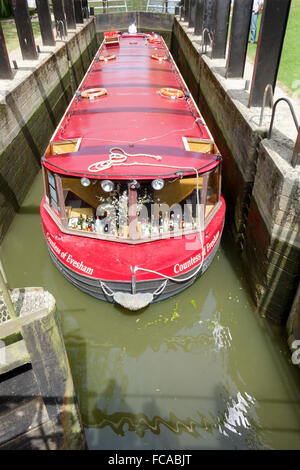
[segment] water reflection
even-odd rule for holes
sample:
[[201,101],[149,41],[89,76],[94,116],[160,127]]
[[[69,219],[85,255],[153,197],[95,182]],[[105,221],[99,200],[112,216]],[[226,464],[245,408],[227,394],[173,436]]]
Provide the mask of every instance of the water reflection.
[[42,183],[39,176],[0,249],[11,287],[42,285],[56,296],[58,310],[88,443],[90,449],[247,449],[300,449],[300,395],[299,370],[289,363],[289,352],[284,343],[282,330],[269,324],[267,320],[258,316],[247,293],[244,274],[239,263],[239,255],[226,231],[220,248],[211,266],[204,276],[187,290],[173,298],[153,305],[137,313],[127,312],[119,306],[110,305],[92,298],[78,290],[65,279],[51,262],[43,238],[41,224],[36,208],[42,193]]

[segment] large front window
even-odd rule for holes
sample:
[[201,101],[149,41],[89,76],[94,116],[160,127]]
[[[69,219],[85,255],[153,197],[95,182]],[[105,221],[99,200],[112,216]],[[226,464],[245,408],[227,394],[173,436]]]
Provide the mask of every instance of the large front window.
[[180,235],[198,230],[202,221],[208,221],[219,201],[220,195],[220,167],[199,177],[193,176],[184,176],[179,172],[176,178],[169,179],[117,181],[113,180],[103,180],[54,175],[50,171],[46,170],[46,192],[48,196],[48,203],[60,218],[62,230],[99,238],[110,239],[135,242]]
[[194,177],[178,178],[170,180],[154,180],[158,186],[160,181],[163,186],[159,189],[154,189],[152,182],[142,182],[136,193],[136,237],[142,239],[146,237],[155,236],[186,230],[192,230],[196,228],[197,220],[197,201],[201,204],[201,194],[203,186],[203,177],[199,177],[197,182],[197,178]]

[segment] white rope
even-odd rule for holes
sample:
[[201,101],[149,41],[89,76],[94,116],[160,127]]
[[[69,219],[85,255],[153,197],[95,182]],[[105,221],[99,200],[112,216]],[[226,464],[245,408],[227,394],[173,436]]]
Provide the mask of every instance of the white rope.
[[182,279],[178,279],[178,278],[165,275],[157,271],[152,270],[145,268],[136,267],[134,268],[135,272],[139,271],[143,271],[157,275],[169,280],[177,282],[183,282],[187,281],[198,274],[202,267],[204,259],[203,254],[203,240],[202,235],[200,235],[201,243],[202,259],[200,264],[195,273],[194,273],[187,277]]
[[[124,165],[128,157],[146,157],[153,158],[157,160],[161,160],[162,158],[161,156],[144,154],[130,154],[126,153],[123,149],[119,148],[111,148],[108,160],[101,161],[91,164],[88,168],[88,172],[96,172],[103,171],[112,167],[113,166],[117,166]],[[143,165],[143,163],[135,163],[133,164]]]
[[[105,161],[97,162],[91,165],[88,169],[91,172],[98,172],[111,167],[112,166],[132,166],[136,165],[143,166],[150,166],[185,170],[189,170],[195,172],[197,181],[197,189],[196,193],[197,197],[197,223],[200,237],[201,253],[201,262],[196,271],[196,272],[187,277],[180,279],[162,274],[160,272],[145,268],[135,266],[132,272],[142,271],[151,273],[172,281],[179,282],[183,282],[187,281],[198,274],[202,267],[204,259],[203,248],[204,244],[203,239],[203,234],[201,228],[200,212],[199,193],[199,174],[197,169],[193,167],[176,166],[157,163],[153,163],[137,162],[127,163],[127,157],[137,157],[141,156],[154,158],[158,160],[162,159],[162,157],[153,155],[141,154],[128,154],[121,148],[112,148],[110,151],[109,159]],[[204,214],[203,216],[202,227],[204,227]]]
[[167,284],[168,280],[167,280],[165,281],[164,281],[162,285],[153,292],[153,295],[157,295],[156,296],[161,294],[164,290]]
[[105,284],[101,281],[100,280],[100,284],[103,291],[107,296],[113,296],[114,294],[114,293],[110,287]]
[[[197,122],[200,121],[201,124],[206,127],[206,126],[205,122],[204,124],[201,117],[199,117],[195,119],[195,120],[192,127],[188,128],[179,129],[175,129],[163,134],[155,136],[142,138],[135,141],[117,140],[109,139],[105,139],[90,137],[81,137],[83,141],[84,140],[93,141],[106,142],[122,144],[136,144],[140,142],[143,142],[162,138],[174,133],[178,132],[182,133],[193,130]],[[65,138],[61,137],[62,140],[70,140],[75,139],[75,137],[71,137]]]
[[189,276],[182,279],[178,279],[178,278],[165,275],[161,273],[160,272],[145,268],[138,267],[134,266],[133,270],[135,274],[138,271],[142,271],[154,274],[162,277],[166,279],[167,280],[169,280],[177,282],[183,282],[187,281],[197,275],[202,268],[204,260],[203,247],[204,243],[203,242],[203,236],[201,231],[200,231],[201,253],[201,262],[197,269],[194,273]]
[[[115,292],[108,286],[104,283],[105,282],[100,281],[100,284],[103,291],[107,296],[114,296]],[[167,284],[168,280],[165,280],[162,285],[157,288],[152,294],[156,296],[161,294],[165,288]]]

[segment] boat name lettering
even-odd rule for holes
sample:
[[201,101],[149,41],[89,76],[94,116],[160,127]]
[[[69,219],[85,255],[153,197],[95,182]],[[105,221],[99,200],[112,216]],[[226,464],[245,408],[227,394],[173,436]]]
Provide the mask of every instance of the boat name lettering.
[[215,245],[219,237],[219,230],[214,236],[211,242],[208,242],[206,245],[206,249],[207,253],[212,250],[212,249]]
[[61,255],[61,250],[52,239],[48,233],[47,234],[47,240],[55,252],[59,255]]
[[67,263],[72,265],[75,268],[89,275],[92,275],[94,270],[93,268],[88,267],[84,265],[83,261],[78,261],[73,258],[71,254],[66,251],[62,251],[56,244],[52,239],[49,233],[47,233],[46,236],[47,240],[54,251],[56,253]]
[[[189,260],[184,263],[180,264],[179,263],[174,266],[174,270],[175,274],[179,274],[180,272],[184,271],[194,265],[201,261],[201,252],[196,255],[191,257]],[[212,241],[207,243],[203,249],[202,253],[203,257],[212,250],[212,249],[215,245],[219,237],[219,231],[218,231],[213,238]]]

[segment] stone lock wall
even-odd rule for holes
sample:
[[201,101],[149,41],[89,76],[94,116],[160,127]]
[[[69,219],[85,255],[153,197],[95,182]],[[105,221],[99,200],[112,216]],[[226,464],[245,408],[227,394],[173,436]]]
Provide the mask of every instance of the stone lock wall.
[[227,203],[226,221],[240,249],[251,294],[261,314],[264,314],[277,323],[286,323],[299,282],[300,264],[300,239],[299,235],[300,195],[300,171],[291,167],[290,162],[293,143],[275,132],[272,140],[265,139],[266,130],[258,127],[253,118],[256,111],[248,108],[246,91],[237,87],[237,82],[224,78],[224,60],[212,60],[206,55],[201,55],[200,38],[195,36],[185,23],[181,23],[175,18],[174,22],[171,51],[190,90],[215,138],[223,158],[223,181],[222,190]]
[[228,82],[220,75],[216,73],[212,62],[207,56],[199,54],[200,41],[175,19],[172,41],[172,52],[181,72],[199,107],[214,137],[223,157],[223,192],[227,202],[227,219],[236,240],[240,244],[244,241],[245,223],[249,206],[256,168],[257,153],[256,149],[261,139],[261,133],[254,130],[250,122],[242,113],[240,109],[236,104],[234,98],[229,92]]
[[266,139],[261,142],[258,153],[257,168],[247,223],[245,248],[243,255],[245,265],[249,271],[249,283],[255,299],[260,311],[279,323],[284,323],[291,308],[299,282],[300,264],[300,235],[299,231],[300,211],[300,178],[299,171],[295,170],[290,164],[282,158],[282,152],[275,141]]
[[[96,37],[94,19],[91,19],[65,43],[60,43],[51,54],[44,58],[35,70],[28,74],[24,80],[15,80],[0,101],[0,131],[1,135],[0,146],[0,242],[4,237],[15,214],[18,210],[34,179],[40,168],[40,161],[50,138],[58,124],[90,63],[97,49],[97,41]],[[68,56],[72,65],[69,66]]]

